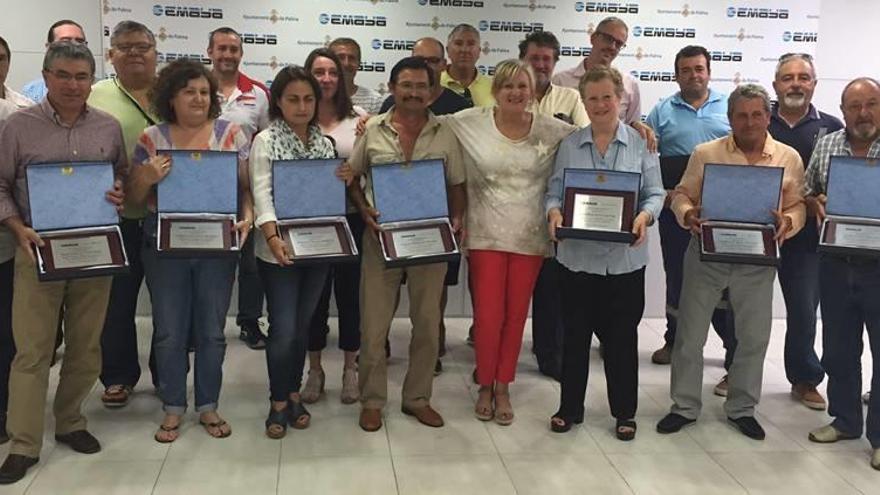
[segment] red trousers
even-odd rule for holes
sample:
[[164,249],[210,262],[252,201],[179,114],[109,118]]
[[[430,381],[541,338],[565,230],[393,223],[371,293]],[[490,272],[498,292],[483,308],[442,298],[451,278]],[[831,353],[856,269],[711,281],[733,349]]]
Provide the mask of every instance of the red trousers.
[[475,343],[478,383],[487,387],[495,382],[509,383],[514,380],[517,362],[521,347],[525,321],[527,317],[531,297],[544,257],[537,255],[523,255],[500,251],[482,250],[469,250],[469,264],[474,306]]

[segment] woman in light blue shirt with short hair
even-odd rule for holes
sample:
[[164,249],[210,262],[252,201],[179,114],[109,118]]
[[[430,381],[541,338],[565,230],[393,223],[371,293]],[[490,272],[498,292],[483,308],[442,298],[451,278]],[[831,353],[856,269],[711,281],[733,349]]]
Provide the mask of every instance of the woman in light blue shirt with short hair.
[[560,279],[565,332],[560,407],[551,419],[550,428],[557,433],[570,430],[573,424],[582,422],[589,366],[589,344],[595,328],[604,348],[604,360],[610,409],[616,420],[615,434],[621,441],[635,438],[638,378],[637,329],[644,310],[645,267],[648,261],[646,238],[648,226],[659,216],[665,195],[657,156],[647,150],[646,144],[636,131],[619,121],[618,116],[623,89],[622,77],[616,69],[601,67],[587,71],[581,81],[579,90],[592,124],[567,137],[560,145],[545,199],[550,235],[556,241],[556,229],[562,225],[563,175],[566,168],[602,169],[642,174],[632,233],[637,237],[632,244],[586,240],[570,239],[558,243],[557,258],[563,268]]

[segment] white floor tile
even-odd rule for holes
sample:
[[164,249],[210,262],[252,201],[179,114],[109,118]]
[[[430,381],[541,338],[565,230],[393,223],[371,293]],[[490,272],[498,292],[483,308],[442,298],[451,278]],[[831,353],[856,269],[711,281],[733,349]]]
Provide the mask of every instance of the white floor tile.
[[812,454],[804,452],[754,452],[747,455],[735,453],[712,454],[712,457],[753,495],[805,494],[822,495],[846,495],[859,493],[839,475],[833,472]]
[[386,456],[370,456],[364,457],[300,458],[282,461],[277,493],[292,494],[353,495],[388,495],[397,493],[395,475],[390,458]]
[[100,460],[96,458],[72,462],[61,462],[49,464],[40,473],[28,490],[28,495],[56,495],[60,493],[67,495],[108,495],[112,494],[127,495],[151,495],[163,462],[159,460],[117,461]]
[[609,454],[608,458],[636,495],[662,495],[745,494],[745,490],[720,466],[705,453],[698,452],[677,455],[659,454]]
[[500,458],[496,455],[452,455],[450,456],[411,456],[395,457],[394,466],[400,495],[514,495],[516,491]]
[[171,462],[170,460],[164,464],[153,494],[158,495],[272,495],[276,495],[279,469],[278,462],[256,459],[238,459],[232,458],[211,460],[196,458],[189,458]]
[[504,463],[512,479],[518,495],[579,494],[627,495],[633,493],[605,456],[597,454],[565,454],[549,455],[517,454],[511,455],[503,455]]

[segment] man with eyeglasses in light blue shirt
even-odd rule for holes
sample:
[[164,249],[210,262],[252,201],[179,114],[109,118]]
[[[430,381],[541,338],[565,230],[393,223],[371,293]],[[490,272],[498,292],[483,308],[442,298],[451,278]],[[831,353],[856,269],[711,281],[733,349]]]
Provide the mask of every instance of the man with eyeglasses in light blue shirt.
[[[68,41],[88,45],[85,35],[84,30],[81,25],[74,21],[69,19],[64,19],[53,23],[48,30],[46,48],[52,43],[58,41]],[[24,85],[21,92],[28,98],[37,103],[39,103],[46,96],[47,88],[44,78],[42,76]]]

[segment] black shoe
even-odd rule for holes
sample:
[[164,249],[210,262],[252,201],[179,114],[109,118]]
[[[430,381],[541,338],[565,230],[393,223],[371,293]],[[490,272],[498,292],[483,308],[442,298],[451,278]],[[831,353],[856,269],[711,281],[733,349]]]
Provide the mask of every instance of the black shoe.
[[6,424],[7,420],[6,415],[2,415],[0,418],[0,445],[7,443],[10,439],[7,432],[6,428]]
[[755,440],[764,440],[765,436],[765,432],[761,426],[754,417],[745,416],[736,419],[728,417],[728,421],[740,431],[744,435]]
[[437,359],[434,369],[434,376],[438,376],[443,372],[443,368],[442,363],[440,359]]
[[243,341],[250,349],[257,350],[265,349],[266,345],[266,340],[264,334],[263,334],[257,321],[250,321],[244,322],[240,325],[240,332],[239,339]]
[[61,435],[57,434],[55,436],[56,441],[67,445],[77,452],[85,454],[93,454],[99,452],[101,448],[99,441],[86,430],[79,430],[70,433]]
[[386,360],[391,358],[391,353],[390,340],[386,339],[385,346],[385,354]]
[[0,468],[0,484],[12,484],[22,479],[26,474],[29,468],[33,466],[39,462],[39,458],[34,458],[16,454],[9,454]]
[[696,419],[690,419],[675,413],[668,414],[657,423],[656,429],[658,433],[666,434],[678,432],[685,426],[695,423]]

